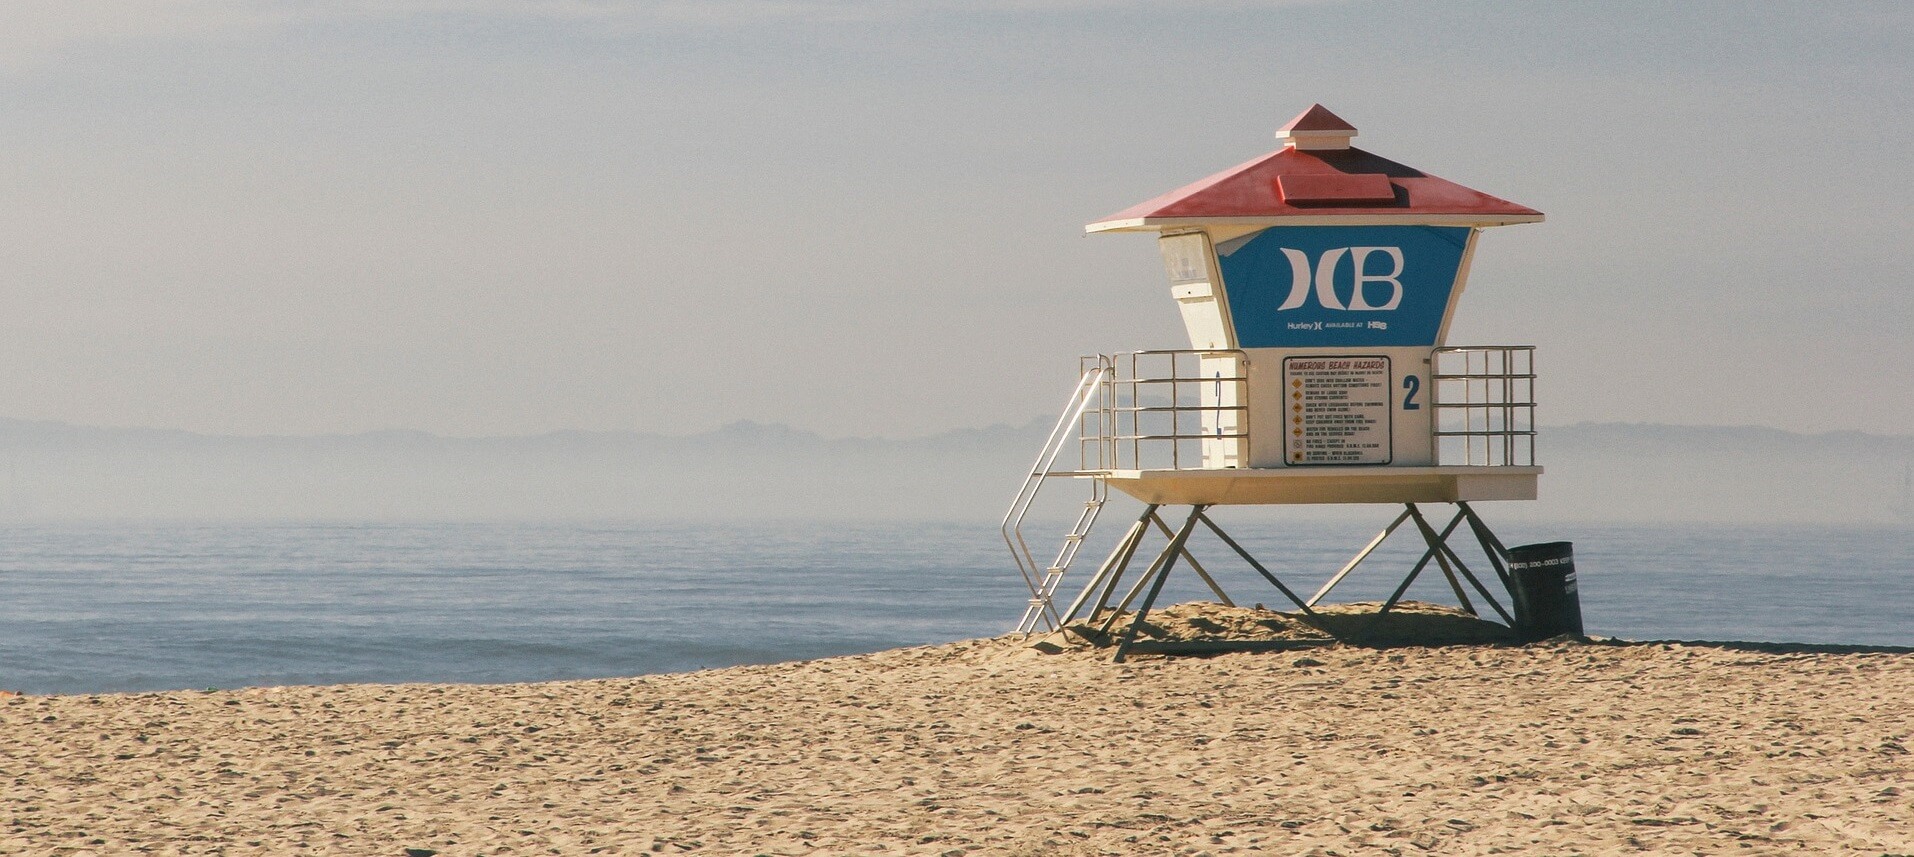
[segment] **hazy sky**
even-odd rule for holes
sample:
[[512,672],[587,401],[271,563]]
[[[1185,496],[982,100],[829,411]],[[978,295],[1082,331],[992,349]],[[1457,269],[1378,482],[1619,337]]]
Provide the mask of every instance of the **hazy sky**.
[[399,0],[392,2],[0,0],[0,416],[227,433],[322,433],[405,427],[464,436],[572,428],[696,433],[736,419],[779,421],[833,435],[915,435],[1054,414],[1073,379],[1077,353],[1177,346],[1182,331],[1148,236],[1081,234],[1083,223],[1276,148],[1272,130],[1318,100],[1362,129],[1357,146],[1546,212],[1547,223],[1491,230],[1483,239],[1450,342],[1538,344],[1544,423],[1629,420],[1914,433],[1914,58],[1914,3],[942,2]]

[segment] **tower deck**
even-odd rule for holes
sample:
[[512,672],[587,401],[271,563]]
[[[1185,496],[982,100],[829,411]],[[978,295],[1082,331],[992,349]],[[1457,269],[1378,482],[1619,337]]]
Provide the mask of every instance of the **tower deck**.
[[1473,466],[1451,465],[1418,467],[1321,467],[1266,469],[1211,469],[1078,471],[1070,475],[1102,478],[1107,485],[1146,503],[1162,505],[1233,505],[1440,502],[1536,499],[1540,466]]

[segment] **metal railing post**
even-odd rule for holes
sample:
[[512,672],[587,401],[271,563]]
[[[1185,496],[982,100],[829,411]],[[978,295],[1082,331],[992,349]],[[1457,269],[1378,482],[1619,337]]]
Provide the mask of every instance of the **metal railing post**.
[[[1534,463],[1535,445],[1533,346],[1438,347],[1431,354],[1432,441],[1438,464],[1459,464],[1473,466],[1526,466]],[[1462,461],[1447,461],[1445,451],[1459,442]]]

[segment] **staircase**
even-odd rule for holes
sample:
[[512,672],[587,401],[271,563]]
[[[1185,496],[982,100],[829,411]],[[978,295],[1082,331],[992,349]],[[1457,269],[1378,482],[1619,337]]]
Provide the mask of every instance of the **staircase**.
[[[1032,596],[1016,630],[1027,635],[1039,629],[1054,630],[1059,622],[1053,602],[1055,592],[1091,530],[1107,498],[1107,485],[1098,471],[1055,471],[1055,461],[1066,446],[1077,441],[1082,417],[1099,395],[1113,368],[1107,360],[1101,358],[1083,371],[1076,387],[1003,520],[1001,531]],[[1022,531],[1022,523],[1048,476],[1060,475],[1089,477],[1092,491],[1053,559],[1048,565],[1039,565]]]

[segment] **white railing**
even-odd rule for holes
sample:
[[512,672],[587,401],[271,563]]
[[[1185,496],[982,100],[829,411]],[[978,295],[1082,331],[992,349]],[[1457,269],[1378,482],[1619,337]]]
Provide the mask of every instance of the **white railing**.
[[1247,360],[1241,350],[1155,350],[1082,357],[1082,369],[1103,368],[1099,401],[1084,411],[1078,424],[1081,470],[1216,469],[1247,466],[1249,459]]
[[1066,535],[1054,560],[1047,566],[1040,565],[1023,532],[1024,521],[1049,475],[1059,475],[1054,466],[1062,450],[1071,443],[1072,423],[1082,424],[1087,410],[1101,395],[1107,369],[1099,365],[1086,369],[1021,486],[1001,524],[1001,532],[1028,587],[1031,596],[1025,613],[1018,625],[1018,632],[1029,633],[1041,623],[1052,629],[1057,623],[1052,601],[1056,587],[1074,560],[1095,521],[1107,495],[1107,486],[1102,478],[1091,478],[1091,491],[1070,531]]
[[1535,462],[1535,379],[1533,346],[1440,347],[1431,354],[1434,419],[1432,428],[1438,464],[1480,466],[1530,466]]
[[[1094,387],[1080,389],[1058,430],[1074,419],[1079,455],[1076,470],[1057,470],[1044,458],[1041,469],[1053,475],[1080,475],[1117,470],[1183,470],[1249,467],[1251,438],[1248,387],[1249,360],[1243,350],[1154,350],[1082,357],[1080,363],[1083,379],[1095,378]],[[1533,466],[1536,457],[1534,346],[1469,346],[1436,348],[1431,351],[1431,432],[1436,465]],[[1054,459],[1059,447],[1046,443],[1046,452]]]

